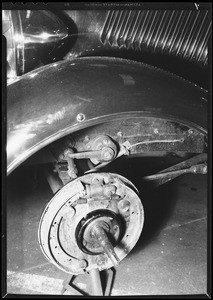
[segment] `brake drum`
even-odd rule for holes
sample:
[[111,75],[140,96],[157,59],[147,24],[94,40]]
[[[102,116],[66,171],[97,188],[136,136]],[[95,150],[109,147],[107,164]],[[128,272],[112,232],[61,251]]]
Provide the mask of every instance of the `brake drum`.
[[75,275],[82,274],[96,268],[100,271],[111,268],[116,265],[125,258],[135,245],[139,238],[143,227],[144,219],[144,210],[136,188],[129,180],[117,174],[107,173],[90,173],[76,179],[68,183],[59,190],[45,208],[40,220],[38,234],[40,247],[48,260],[63,271]]

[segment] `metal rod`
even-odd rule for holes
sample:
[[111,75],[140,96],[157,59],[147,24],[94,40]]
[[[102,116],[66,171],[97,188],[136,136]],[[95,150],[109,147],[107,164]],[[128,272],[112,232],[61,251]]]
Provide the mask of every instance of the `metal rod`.
[[83,296],[83,294],[79,291],[77,291],[79,290],[75,288],[77,287],[72,286],[72,282],[75,276],[76,275],[71,275],[70,277],[70,273],[67,278],[68,279],[65,279],[63,283],[63,287],[61,293],[62,294],[64,294],[66,291],[67,290],[73,294],[71,295],[77,295],[75,294]]
[[99,155],[101,158],[101,150],[93,150],[91,151],[87,151],[75,153],[73,152],[74,153],[69,152],[65,155],[68,157],[74,159],[79,159],[94,158],[99,158]]
[[159,172],[158,172],[159,174],[162,173],[178,170],[185,168],[184,169],[191,167],[191,166],[199,164],[205,162],[207,159],[207,153],[202,153],[200,154],[195,156],[191,158],[177,164],[170,167]]
[[107,285],[105,291],[104,296],[110,296],[111,288],[112,288],[112,284],[114,276],[114,273],[112,269],[109,269],[108,272]]
[[45,175],[48,182],[54,194],[63,186],[62,182],[59,177],[58,177],[56,173],[53,173],[50,167],[48,166],[46,166],[45,169]]
[[97,269],[92,269],[90,272],[91,279],[92,291],[93,295],[98,296],[103,296],[103,291],[101,282],[100,273],[98,269],[96,268]]
[[101,247],[102,245],[103,250],[107,255],[112,262],[114,266],[118,265],[120,261],[117,255],[114,250],[114,248],[110,241],[109,240],[107,235],[104,229],[100,226],[94,226],[92,229],[92,233],[96,238],[96,239],[100,245]]
[[206,174],[207,172],[207,165],[205,164],[201,164],[199,165],[194,165],[187,169],[183,169],[171,171],[170,172],[160,173],[160,172],[156,174],[143,177],[143,180],[149,182],[153,181],[153,186],[156,187],[165,183],[179,176],[187,173],[198,174]]
[[67,284],[66,286],[65,284],[65,292],[64,290],[63,295],[66,291],[67,290],[73,294],[71,295],[76,295],[83,296],[83,294],[76,289],[76,288],[72,286]]
[[159,173],[152,175],[150,175],[143,178],[147,180],[151,180],[160,179],[166,177],[174,177],[187,173],[195,173],[206,174],[207,172],[207,168],[206,164],[201,164],[199,165],[195,165],[187,169],[184,169],[172,171],[163,173]]

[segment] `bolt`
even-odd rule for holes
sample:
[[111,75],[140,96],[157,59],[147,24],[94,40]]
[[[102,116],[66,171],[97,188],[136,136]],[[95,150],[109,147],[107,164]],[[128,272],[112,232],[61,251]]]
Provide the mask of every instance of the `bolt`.
[[207,166],[204,166],[202,172],[204,174],[208,173],[207,172]]
[[193,173],[197,173],[197,168],[198,167],[194,166],[192,167],[191,168],[191,169]]
[[84,269],[87,267],[88,263],[86,260],[82,259],[83,260],[78,261],[78,264],[79,268]]
[[113,228],[114,231],[117,231],[118,229],[118,225],[114,225]]
[[116,187],[113,185],[109,185],[105,187],[104,190],[104,195],[107,197],[109,197],[116,193]]
[[101,179],[97,177],[93,177],[91,181],[92,184],[100,184],[101,183]]
[[105,184],[108,184],[109,182],[110,181],[108,176],[104,176],[104,180]]
[[189,129],[188,132],[189,134],[193,134],[194,133],[192,129]]
[[104,255],[99,255],[96,260],[96,262],[98,266],[102,266],[107,263],[107,259],[108,260],[106,256]]
[[121,138],[123,135],[123,133],[122,132],[118,132],[117,135],[117,136]]
[[123,200],[118,203],[118,208],[123,211],[128,211],[128,210],[130,206],[130,202],[127,200]]
[[104,158],[108,160],[109,159],[111,159],[112,155],[109,151],[108,151],[104,153]]
[[154,131],[155,134],[158,134],[159,132],[157,128],[155,128]]
[[79,113],[76,118],[78,122],[83,122],[85,119],[85,115],[83,113]]
[[89,142],[90,138],[89,136],[85,136],[85,142]]
[[113,149],[111,148],[106,148],[102,150],[102,158],[107,161],[111,160],[114,156],[114,154],[115,154]]

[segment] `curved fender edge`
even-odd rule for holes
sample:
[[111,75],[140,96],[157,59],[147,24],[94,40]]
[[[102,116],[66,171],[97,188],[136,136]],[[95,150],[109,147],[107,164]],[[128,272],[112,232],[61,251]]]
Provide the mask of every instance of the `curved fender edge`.
[[57,62],[33,71],[23,76],[16,82],[9,85],[7,89],[7,170],[8,174],[34,153],[54,141],[70,133],[107,120],[118,118],[123,118],[132,113],[142,114],[150,116],[160,116],[182,121],[184,123],[190,125],[196,124],[205,133],[207,129],[207,92],[201,88],[185,80],[174,75],[144,64],[123,59],[100,57],[89,57],[85,58],[79,58],[69,61]]

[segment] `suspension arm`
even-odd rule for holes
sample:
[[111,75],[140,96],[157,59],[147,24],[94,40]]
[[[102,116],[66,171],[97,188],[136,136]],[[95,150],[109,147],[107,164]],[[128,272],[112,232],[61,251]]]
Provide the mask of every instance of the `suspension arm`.
[[180,163],[170,167],[161,171],[156,174],[150,175],[143,177],[144,182],[152,182],[153,187],[157,187],[179,176],[187,173],[198,174],[206,174],[207,172],[207,164],[206,162],[207,158],[207,154],[203,153]]

